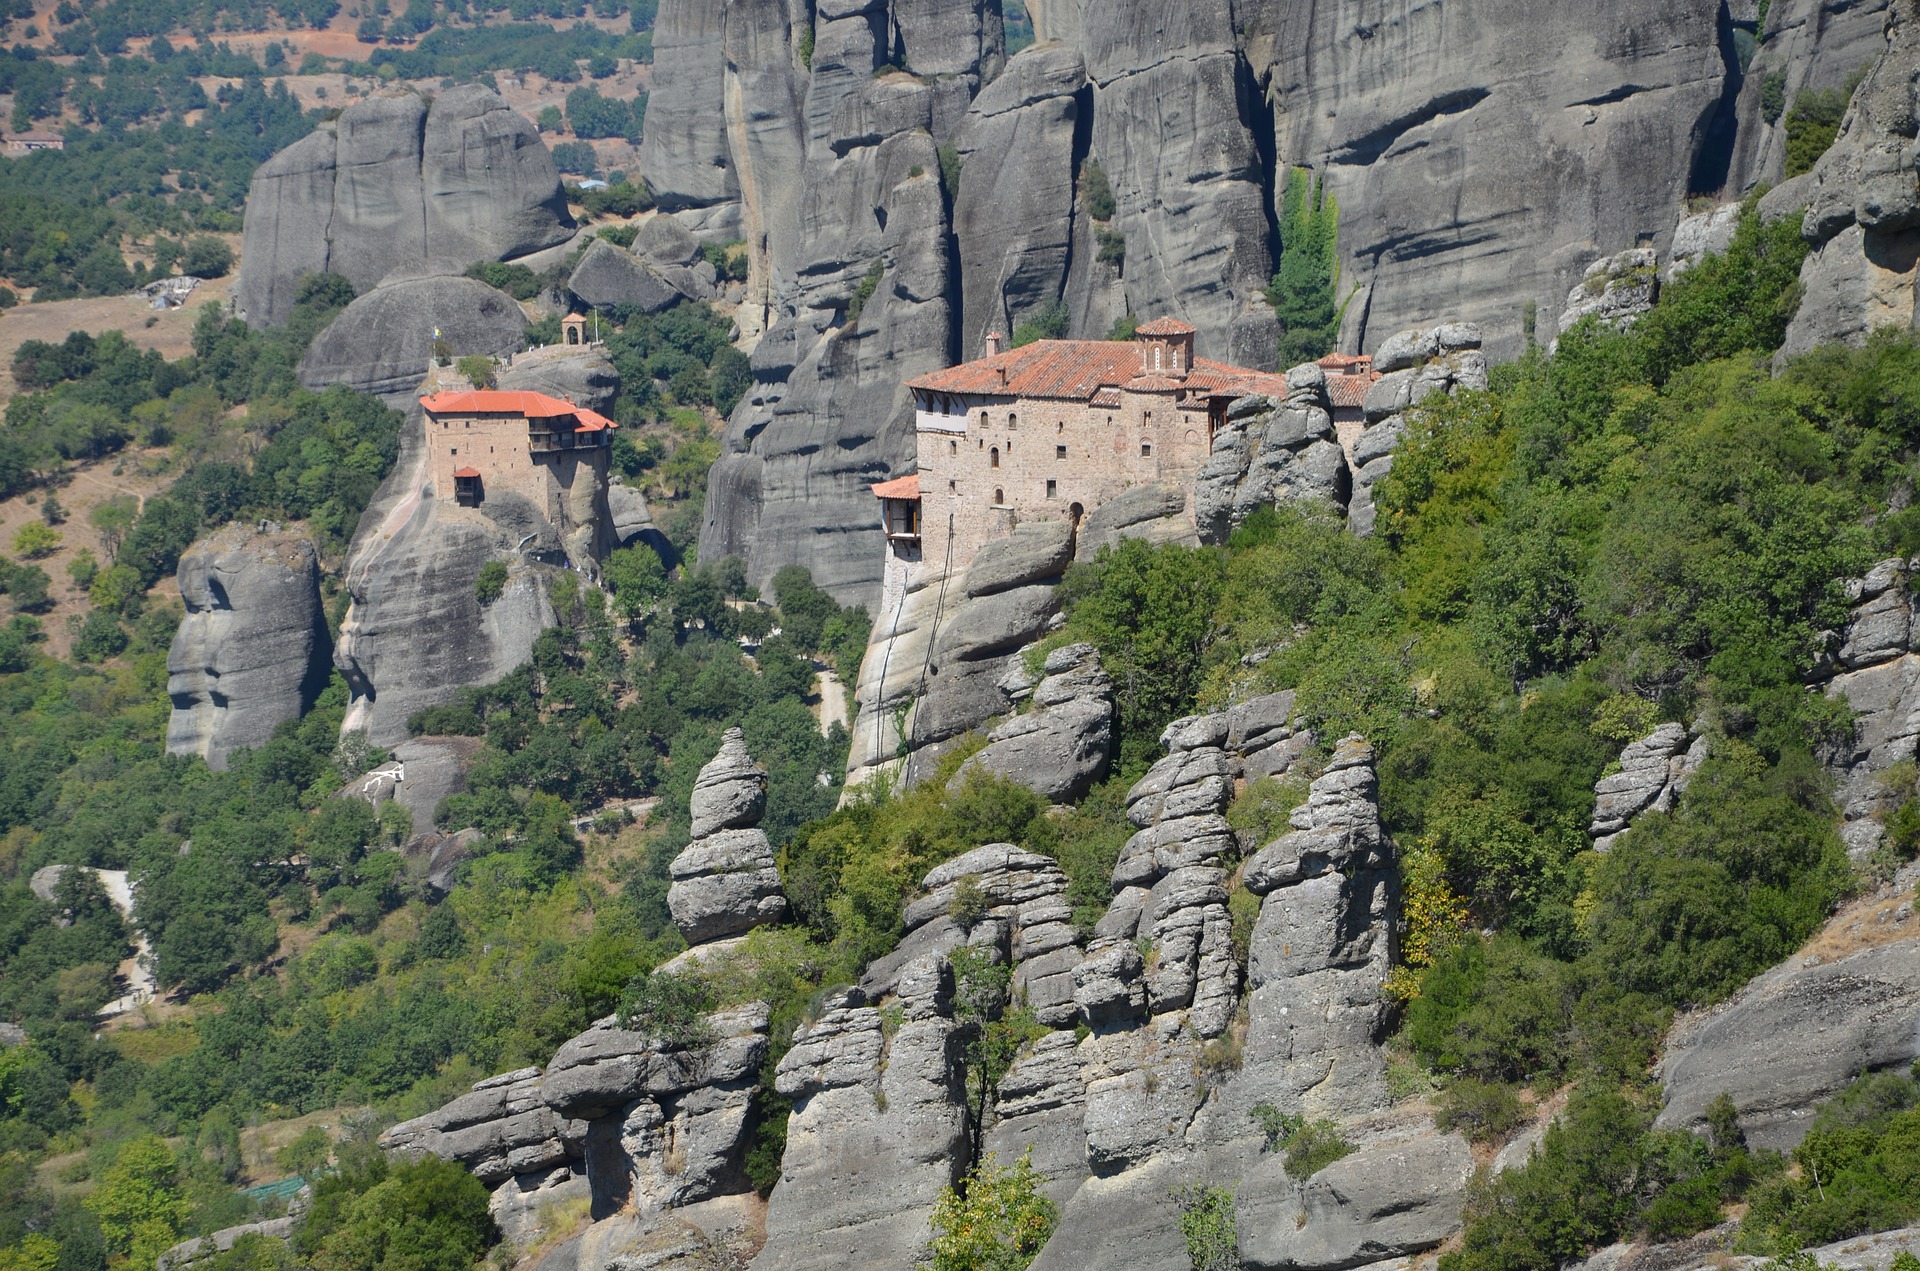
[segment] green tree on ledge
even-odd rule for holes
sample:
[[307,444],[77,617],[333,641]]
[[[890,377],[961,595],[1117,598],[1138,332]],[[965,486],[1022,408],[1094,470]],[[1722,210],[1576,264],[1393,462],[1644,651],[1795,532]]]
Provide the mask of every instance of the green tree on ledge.
[[1333,350],[1341,314],[1335,298],[1338,205],[1306,168],[1294,168],[1287,177],[1281,217],[1281,251],[1279,265],[1267,293],[1281,327],[1278,364],[1283,368],[1314,360]]

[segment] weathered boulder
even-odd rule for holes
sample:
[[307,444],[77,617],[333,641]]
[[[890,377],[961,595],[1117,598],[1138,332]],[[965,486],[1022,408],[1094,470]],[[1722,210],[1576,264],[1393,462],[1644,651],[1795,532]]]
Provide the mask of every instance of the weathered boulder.
[[1676,225],[1671,239],[1668,264],[1663,276],[1663,282],[1670,283],[1680,277],[1709,254],[1724,254],[1730,245],[1740,219],[1741,203],[1730,202],[1685,217]]
[[524,345],[526,319],[511,297],[473,278],[444,276],[417,276],[387,283],[359,296],[316,337],[298,366],[300,383],[314,389],[340,385],[385,397],[409,394],[420,384],[434,355],[436,330],[457,355],[507,355]]
[[1024,784],[1056,803],[1071,802],[1092,787],[1105,773],[1111,752],[1112,685],[1091,645],[1075,644],[1051,652],[1045,662],[1046,676],[1032,692],[1037,709],[1018,716],[989,732],[987,746],[964,763],[952,781],[957,785],[974,769],[989,772]]
[[1221,543],[1255,509],[1285,502],[1319,502],[1344,510],[1351,488],[1351,476],[1333,424],[1324,370],[1308,363],[1287,372],[1288,394],[1284,401],[1257,395],[1239,399],[1228,408],[1226,427],[1215,434],[1212,452],[1195,480],[1194,505],[1202,542]]
[[1192,491],[1182,483],[1156,482],[1136,486],[1100,505],[1086,516],[1079,528],[1075,559],[1082,562],[1093,560],[1101,549],[1132,538],[1154,545],[1170,543],[1191,547],[1199,543],[1191,510]]
[[[1638,246],[1592,262],[1580,281],[1568,293],[1565,306],[1558,319],[1558,333],[1564,334],[1583,318],[1592,315],[1602,324],[1618,329],[1626,329],[1640,316],[1651,309],[1657,297],[1659,282],[1655,251],[1651,248]],[[1729,226],[1725,233],[1730,240],[1731,230]]]
[[300,718],[325,686],[329,671],[328,635],[319,590],[317,553],[307,536],[276,531],[262,532],[235,522],[182,553],[178,569],[179,588],[186,611],[168,655],[168,692],[173,708],[167,728],[168,753],[201,756],[216,770],[224,769],[233,750],[264,745],[282,723]]
[[691,804],[692,827],[690,844],[673,860],[667,902],[677,927],[691,946],[741,934],[786,916],[787,905],[771,845],[765,833],[756,828],[766,808],[766,776],[752,762],[739,728],[729,728],[718,752],[697,776]]
[[499,389],[532,391],[559,398],[605,413],[610,409],[620,387],[620,378],[603,348],[580,349],[563,345],[520,355],[497,375]]
[[1733,1099],[1745,1135],[1757,1147],[1785,1150],[1799,1143],[1818,1104],[1864,1072],[1906,1068],[1920,1057],[1920,943],[1907,939],[1856,952],[1832,962],[1810,959],[1788,962],[1758,977],[1722,1006],[1682,1021],[1672,1031],[1659,1070],[1667,1102],[1657,1124],[1678,1129],[1704,1124],[1707,1105],[1724,1092]]
[[1690,741],[1685,726],[1670,722],[1624,747],[1620,755],[1617,771],[1600,779],[1595,785],[1595,807],[1589,831],[1596,850],[1605,851],[1642,811],[1671,812],[1706,756],[1709,740],[1703,735]]
[[1916,792],[1891,781],[1884,775],[1915,758],[1920,738],[1920,656],[1913,652],[1917,626],[1910,562],[1891,558],[1878,563],[1862,578],[1848,582],[1848,593],[1854,604],[1845,628],[1828,636],[1828,650],[1815,670],[1815,680],[1826,679],[1825,695],[1850,707],[1855,715],[1852,736],[1829,747],[1823,757],[1839,782],[1834,796],[1844,816],[1841,835],[1853,860],[1864,861],[1883,841],[1885,817]]
[[516,1174],[543,1173],[579,1156],[585,1132],[585,1124],[556,1116],[541,1096],[542,1071],[536,1066],[490,1077],[474,1085],[471,1091],[425,1116],[396,1125],[382,1134],[380,1143],[385,1150],[407,1154],[428,1153],[460,1164],[490,1188]]
[[[236,303],[245,319],[256,325],[278,325],[291,313],[299,280],[309,273],[344,274],[363,294],[391,275],[417,272],[431,264],[453,274],[477,261],[510,260],[565,242],[574,232],[556,171],[536,129],[484,86],[466,85],[442,91],[429,104],[413,92],[381,94],[350,106],[336,120],[266,161],[255,174],[250,187]],[[439,316],[415,313],[415,324],[429,333]]]
[[155,1259],[155,1271],[177,1271],[229,1251],[243,1238],[251,1236],[282,1241],[291,1236],[297,1221],[297,1217],[289,1215],[220,1229],[205,1236],[189,1239],[175,1244]]
[[568,280],[568,289],[588,305],[600,308],[629,305],[647,313],[657,313],[690,298],[652,264],[603,239],[596,239],[581,258]]

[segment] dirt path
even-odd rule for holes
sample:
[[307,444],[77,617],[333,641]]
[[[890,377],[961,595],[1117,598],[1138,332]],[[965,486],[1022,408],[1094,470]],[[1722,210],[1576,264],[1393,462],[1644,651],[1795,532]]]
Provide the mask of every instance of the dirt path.
[[[154,999],[157,986],[152,970],[153,955],[150,943],[144,931],[135,927],[135,955],[120,964],[119,971],[129,985],[128,993],[101,1008],[100,1015],[110,1017],[136,1009]],[[131,923],[134,918],[133,893],[127,871],[95,868],[94,873],[123,917]]]
[[819,672],[819,697],[818,715],[821,734],[826,736],[835,722],[851,727],[847,717],[847,696],[845,687],[832,669],[823,668]]

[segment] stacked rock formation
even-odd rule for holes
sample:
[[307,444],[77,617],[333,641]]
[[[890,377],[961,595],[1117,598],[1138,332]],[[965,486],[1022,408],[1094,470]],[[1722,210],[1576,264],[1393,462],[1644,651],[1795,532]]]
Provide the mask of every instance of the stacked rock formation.
[[168,691],[172,706],[167,733],[168,753],[203,756],[215,770],[224,769],[233,750],[264,745],[282,723],[300,718],[325,686],[328,673],[328,638],[319,590],[317,552],[306,536],[275,531],[262,533],[236,522],[183,553],[176,574],[186,611],[168,655]]
[[[414,92],[385,94],[351,105],[337,118],[261,165],[249,189],[237,305],[254,325],[279,325],[291,314],[300,280],[311,273],[345,275],[363,295],[391,276],[431,271],[456,275],[474,262],[516,259],[567,242],[574,229],[553,163],[533,126],[484,86],[468,85],[441,91],[430,104]],[[429,336],[438,315],[415,311],[412,322]]]
[[857,989],[845,991],[814,1024],[802,1028],[777,1070],[776,1091],[793,1101],[780,1180],[767,1207],[765,1247],[753,1265],[763,1271],[836,1271],[853,1266],[908,1267],[921,1255],[931,1235],[929,1217],[936,1201],[964,1172],[967,1140],[965,1068],[952,1021],[953,969],[942,954],[924,954],[903,968],[893,993],[899,1023],[889,1036],[881,1014]]
[[1852,737],[1823,755],[1839,782],[1834,795],[1844,818],[1841,836],[1851,858],[1862,862],[1882,843],[1885,817],[1918,792],[1911,786],[1893,786],[1882,776],[1895,766],[1915,759],[1920,734],[1920,606],[1913,593],[1913,562],[1892,558],[1876,564],[1865,577],[1847,584],[1853,606],[1845,629],[1828,637],[1831,654],[1823,658],[1814,675],[1830,698],[1845,702],[1855,714]]
[[1097,651],[1090,644],[1076,643],[1052,651],[1044,661],[1044,677],[1030,689],[1033,708],[990,731],[987,746],[964,763],[952,781],[962,783],[970,770],[986,771],[1023,784],[1055,803],[1071,802],[1083,795],[1106,774],[1112,744],[1113,684],[1101,665]]
[[1690,740],[1685,726],[1669,722],[1622,748],[1617,771],[1600,779],[1595,786],[1596,803],[1589,831],[1595,850],[1606,851],[1638,815],[1646,811],[1671,812],[1707,754],[1708,740],[1704,735]]
[[1321,501],[1345,510],[1352,480],[1334,428],[1324,369],[1311,363],[1290,369],[1286,376],[1289,392],[1284,401],[1258,395],[1241,398],[1228,408],[1226,426],[1214,436],[1212,453],[1195,480],[1194,513],[1202,542],[1220,543],[1257,508],[1283,502]]
[[1557,333],[1564,334],[1583,318],[1593,314],[1601,324],[1623,330],[1654,306],[1659,284],[1655,250],[1649,247],[1636,247],[1593,261],[1581,279],[1570,291],[1558,320]]
[[691,801],[691,843],[673,860],[667,902],[677,927],[691,947],[742,936],[756,927],[782,920],[788,909],[771,845],[765,833],[757,828],[766,806],[766,776],[751,760],[740,728],[727,729],[718,754],[698,773]]
[[436,337],[460,355],[507,355],[524,345],[526,320],[517,303],[505,293],[472,278],[417,274],[396,279],[355,299],[312,341],[297,370],[302,385],[317,389],[338,385],[386,397],[393,406],[407,409],[434,356]]
[[710,301],[719,297],[715,266],[702,258],[700,245],[686,228],[669,217],[655,216],[641,227],[630,250],[604,239],[596,239],[581,258],[567,282],[569,291],[587,304],[605,309],[624,304],[654,314],[688,300]]
[[1353,487],[1348,510],[1349,529],[1362,536],[1372,532],[1376,516],[1371,490],[1391,469],[1393,454],[1405,436],[1405,412],[1436,394],[1451,395],[1456,389],[1485,390],[1488,385],[1486,356],[1481,352],[1481,330],[1471,323],[1450,323],[1425,330],[1407,330],[1386,340],[1374,356],[1373,369],[1382,376],[1367,392],[1363,406],[1366,426],[1352,446]]

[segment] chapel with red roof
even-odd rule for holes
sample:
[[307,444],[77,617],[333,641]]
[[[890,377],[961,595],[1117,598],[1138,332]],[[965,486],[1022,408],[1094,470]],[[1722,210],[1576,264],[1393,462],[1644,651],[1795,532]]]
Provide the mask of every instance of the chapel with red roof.
[[526,498],[542,516],[557,525],[572,523],[567,504],[573,493],[606,486],[613,421],[587,408],[537,392],[481,389],[438,393],[421,399],[425,417],[429,476],[435,496],[470,508],[506,494]]
[[874,486],[889,547],[888,592],[919,562],[945,573],[963,570],[984,543],[1007,534],[1025,519],[1065,519],[1076,522],[1130,487],[1156,481],[1190,486],[1233,399],[1252,393],[1286,396],[1284,376],[1216,362],[1196,354],[1194,326],[1162,317],[1139,326],[1132,340],[1041,340],[1007,351],[990,335],[985,356],[908,382],[915,406],[917,461],[915,473]]

